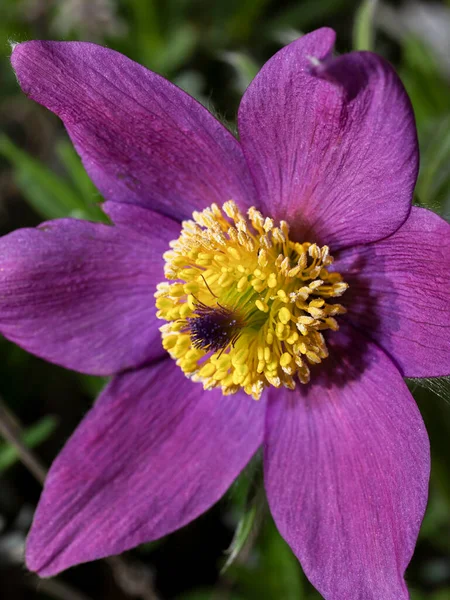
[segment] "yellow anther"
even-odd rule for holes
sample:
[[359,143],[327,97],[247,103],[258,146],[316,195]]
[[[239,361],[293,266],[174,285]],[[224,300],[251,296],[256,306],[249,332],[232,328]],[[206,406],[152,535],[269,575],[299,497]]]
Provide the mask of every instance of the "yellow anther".
[[337,283],[333,285],[333,288],[334,296],[339,296],[343,294],[348,288],[348,284],[344,283]]
[[285,327],[283,323],[279,322],[276,325],[276,334],[279,339],[282,339],[284,333]]
[[227,273],[222,273],[218,280],[218,284],[222,287],[224,288],[229,286],[234,283],[235,283],[235,279],[234,278],[231,274]]
[[[240,214],[237,206],[235,202],[231,200],[226,202],[223,205],[223,210],[227,216],[233,219],[236,219],[240,217]],[[220,209],[216,204],[218,211],[220,211]]]
[[211,363],[207,363],[199,370],[198,374],[202,377],[208,377],[212,376],[216,369],[214,365]]
[[317,354],[315,352],[311,351],[307,351],[306,354],[307,357],[311,362],[316,363],[320,363],[321,361],[321,360]]
[[230,354],[223,354],[216,360],[215,364],[217,369],[225,369],[230,367],[231,363],[231,359],[229,355]]
[[190,347],[190,336],[187,334],[183,334],[178,336],[177,345],[179,347]]
[[307,287],[303,286],[305,287],[301,287],[297,292],[297,296],[302,299],[305,300],[307,299],[312,292],[311,288]]
[[233,373],[232,378],[233,384],[238,385],[243,384],[245,377],[245,375],[240,374],[236,369]]
[[288,277],[292,278],[296,276],[301,270],[301,268],[300,266],[296,266],[288,271]]
[[236,366],[235,371],[239,373],[240,375],[245,376],[248,374],[249,370],[249,368],[247,364],[240,364]]
[[279,310],[278,317],[279,315],[279,319],[284,325],[288,324],[291,318],[291,313],[287,307],[283,307]]
[[304,336],[308,336],[309,332],[309,330],[307,326],[301,323],[297,323],[297,328],[300,333]]
[[219,387],[226,396],[242,389],[257,400],[267,386],[294,388],[297,382],[308,383],[310,376],[308,364],[319,363],[329,355],[322,331],[338,329],[337,316],[346,312],[344,307],[328,301],[341,295],[348,287],[338,273],[329,273],[327,268],[332,262],[327,245],[321,248],[315,244],[294,242],[289,239],[289,228],[286,222],[275,223],[273,219],[264,217],[254,208],[249,209],[247,220],[234,202],[230,200],[221,208],[215,204],[201,212],[194,212],[193,220],[183,222],[179,239],[170,243],[170,249],[164,254],[166,281],[158,284],[155,296],[157,317],[167,322],[161,329],[163,345],[183,371],[194,381],[201,381],[205,389]]
[[219,370],[214,373],[213,378],[214,380],[219,381],[225,379],[228,375],[228,371],[226,370]]
[[178,273],[178,278],[182,279],[187,282],[193,280],[197,277],[197,273],[192,269],[184,269]]
[[242,291],[246,288],[248,283],[248,279],[247,276],[242,276],[238,281],[236,286],[238,291]]
[[290,353],[286,352],[282,354],[280,358],[280,365],[283,367],[285,367],[289,365],[293,359],[292,355]]
[[264,383],[260,380],[258,380],[250,386],[250,393],[254,399],[258,400],[260,397],[262,393],[264,387]]
[[263,268],[266,267],[268,263],[268,259],[266,250],[263,248],[262,248],[259,253],[258,258],[258,265]]
[[269,236],[267,235],[261,235],[259,238],[259,242],[262,248],[271,249],[272,247],[272,243]]
[[158,295],[167,295],[167,294],[172,297],[180,297],[185,295],[184,285],[180,284],[171,284],[168,289],[164,291],[160,290],[156,291]]
[[299,324],[308,325],[312,325],[315,321],[315,319],[313,317],[309,316],[302,316],[298,317],[298,322]]
[[269,311],[269,306],[264,302],[258,299],[255,302],[256,307],[261,311],[266,313],[267,312]]
[[185,359],[189,362],[193,359],[196,361],[199,357],[200,359],[199,352],[197,349],[190,348],[192,349],[188,350],[184,356]]
[[264,222],[264,223],[263,227],[266,232],[267,233],[273,229],[274,225],[274,221],[268,217],[267,217]]
[[190,309],[193,311],[195,310],[196,302],[196,301],[195,297],[191,294],[190,293],[187,297],[187,303]]
[[232,359],[232,364],[235,366],[245,363],[249,355],[249,351],[248,348],[242,348],[233,353]]
[[160,309],[170,309],[173,305],[173,301],[169,298],[162,296],[161,298],[161,296],[156,299],[156,307]]
[[192,310],[189,302],[184,303],[179,310],[179,317],[181,318],[185,318],[189,316],[192,312]]
[[289,271],[290,262],[289,257],[285,256],[281,264],[281,271],[286,277]]
[[[181,267],[186,265],[190,263],[189,262],[185,257],[179,256],[175,256],[171,261],[173,266],[176,267]],[[163,255],[166,260],[169,260],[168,255],[172,253],[167,253]]]
[[290,344],[294,344],[299,338],[297,331],[293,330],[289,336],[290,337],[286,338],[286,342]]
[[[198,293],[199,289],[199,283],[193,281],[191,282],[182,286],[184,293],[189,294],[194,294]],[[184,294],[179,294],[182,295]]]
[[330,329],[336,331],[339,329],[337,321],[333,317],[329,317],[324,320],[325,325]]
[[274,273],[270,273],[268,278],[267,279],[267,284],[270,289],[277,287],[278,283],[276,274]]
[[280,387],[281,383],[281,380],[279,376],[276,376],[272,374],[266,373],[266,378],[271,385],[275,387]]
[[214,214],[216,218],[222,218],[222,216],[220,208],[216,203],[213,203],[210,208],[211,208],[211,210]]
[[300,355],[296,354],[295,356],[294,354],[294,360],[295,364],[299,367],[303,367],[304,363],[304,362]]
[[283,233],[279,228],[274,228],[272,231],[272,235],[275,242],[279,244],[284,244],[286,241],[286,237]]
[[289,234],[289,226],[287,222],[283,220],[281,220],[280,223],[280,228],[283,233],[285,236],[287,238]]
[[309,307],[313,307],[320,308],[325,305],[325,300],[322,298],[312,300],[309,304]]
[[241,259],[240,258],[240,254],[236,248],[232,247],[228,247],[227,250],[230,255],[237,260]]
[[287,303],[289,302],[289,299],[286,293],[283,289],[279,289],[277,292],[277,295],[282,302]]
[[306,354],[307,350],[307,346],[304,342],[300,342],[298,345],[298,349],[301,353],[302,354]]
[[251,284],[253,288],[256,292],[262,292],[266,287],[266,283],[264,282],[259,279],[256,278],[251,281]]
[[169,335],[164,338],[163,339],[163,346],[166,350],[170,350],[172,348],[176,345],[178,337],[177,335]]
[[316,319],[321,317],[324,316],[324,311],[318,308],[312,307],[311,306],[308,308],[308,312]]
[[297,263],[301,270],[303,270],[306,268],[307,264],[307,256],[306,252],[303,251],[298,260]]
[[250,220],[251,220],[252,224],[257,231],[260,232],[262,231],[264,224],[264,219],[261,213],[252,207],[251,207],[248,212]]

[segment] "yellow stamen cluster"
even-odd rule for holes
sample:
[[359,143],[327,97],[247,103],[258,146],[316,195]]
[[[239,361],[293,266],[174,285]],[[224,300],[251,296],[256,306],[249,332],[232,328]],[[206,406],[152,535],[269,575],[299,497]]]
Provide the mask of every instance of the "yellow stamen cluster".
[[[342,305],[328,301],[342,295],[348,287],[339,274],[326,269],[333,261],[327,246],[290,241],[288,224],[282,220],[277,228],[272,219],[263,217],[254,207],[248,210],[248,220],[242,215],[233,201],[228,201],[220,208],[214,204],[200,213],[194,212],[192,221],[184,221],[179,239],[170,243],[171,249],[164,254],[166,279],[176,281],[160,283],[155,294],[158,317],[167,321],[161,328],[164,347],[187,375],[197,382],[202,380],[205,390],[220,386],[224,394],[232,394],[242,389],[257,400],[266,386],[295,388],[296,380],[306,384],[310,377],[310,364],[320,363],[328,354],[322,330],[338,330],[336,316],[345,312]],[[219,343],[215,345],[210,341],[217,330]],[[202,345],[203,329],[206,340]]]

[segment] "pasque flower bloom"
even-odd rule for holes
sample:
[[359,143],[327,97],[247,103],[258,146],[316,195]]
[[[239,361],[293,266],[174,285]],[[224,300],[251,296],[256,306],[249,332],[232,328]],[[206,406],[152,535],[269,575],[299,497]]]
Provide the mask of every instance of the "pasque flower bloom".
[[429,445],[422,419],[402,377],[433,377],[449,374],[449,225],[430,211],[410,206],[419,162],[413,113],[404,89],[390,65],[373,53],[355,52],[333,58],[334,31],[322,28],[281,49],[262,69],[243,96],[238,116],[239,142],[202,106],[164,79],[111,50],[87,43],[29,42],[15,46],[11,59],[24,93],[60,116],[89,174],[106,199],[103,206],[113,226],[63,219],[11,233],[0,241],[0,330],[4,336],[43,358],[83,373],[115,375],[51,467],[25,550],[28,567],[46,577],[75,564],[117,553],[182,527],[216,502],[258,449],[263,447],[265,484],[270,508],[280,531],[298,557],[309,579],[328,600],[408,598],[403,574],[410,560],[426,504],[429,469]]

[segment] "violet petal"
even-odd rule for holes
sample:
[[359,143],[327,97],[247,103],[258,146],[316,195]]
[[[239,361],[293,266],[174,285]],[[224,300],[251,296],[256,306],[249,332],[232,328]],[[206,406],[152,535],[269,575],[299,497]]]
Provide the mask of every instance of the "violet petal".
[[325,371],[313,373],[313,383],[294,392],[277,390],[269,395],[265,452],[265,478],[270,508],[280,532],[293,549],[311,582],[327,600],[347,600],[352,597],[367,600],[407,600],[409,596],[404,580],[404,573],[412,555],[426,504],[430,462],[428,437],[418,409],[400,374],[383,351],[355,331],[349,336],[339,332],[330,337],[330,352]]
[[169,241],[178,235],[179,225],[166,217],[154,213],[153,235],[144,237],[127,229],[71,219],[56,220],[43,224],[35,229],[22,229],[0,238],[0,333],[25,349],[47,360],[71,369],[97,375],[108,375],[123,369],[136,366],[163,355],[154,297],[156,284],[164,278],[162,253],[168,249]]
[[52,465],[27,542],[26,561],[28,567],[42,576],[50,576],[79,563],[122,552],[139,544],[161,537],[191,521],[210,507],[221,497],[261,444],[263,435],[265,412],[264,402],[257,403],[243,393],[224,397],[219,390],[203,391],[200,384],[188,380],[170,358],[151,367],[118,375],[105,390]]
[[54,112],[62,119],[90,177],[107,200],[141,205],[178,219],[190,218],[193,211],[202,209],[214,202],[221,203],[232,198],[245,208],[255,195],[251,177],[238,142],[202,105],[168,81],[117,52],[91,43],[32,41],[15,45],[11,60],[21,86],[28,96]]
[[342,299],[348,310],[348,316],[358,328],[378,342],[392,358],[405,377],[434,377],[450,375],[450,311],[449,307],[450,289],[450,225],[434,213],[414,206],[408,219],[395,234],[377,243],[346,250],[337,255],[335,266],[350,286]]
[[394,232],[404,221],[409,213],[418,166],[418,149],[412,108],[401,82],[391,66],[383,58],[368,52],[354,52],[332,59],[331,54],[335,37],[333,30],[324,28],[308,34],[284,48],[268,61],[246,91],[239,110],[239,130],[242,147],[255,180],[263,212],[277,219],[286,219],[296,239],[329,244],[333,251],[339,248],[380,239]]
[[[152,238],[155,232],[155,223],[159,223],[159,215],[152,210],[144,207],[111,201],[107,201],[101,205],[102,209],[114,224],[133,230],[138,233]],[[175,220],[171,219],[174,224],[171,229],[171,242],[179,237],[182,225]],[[163,251],[169,250],[168,245]]]

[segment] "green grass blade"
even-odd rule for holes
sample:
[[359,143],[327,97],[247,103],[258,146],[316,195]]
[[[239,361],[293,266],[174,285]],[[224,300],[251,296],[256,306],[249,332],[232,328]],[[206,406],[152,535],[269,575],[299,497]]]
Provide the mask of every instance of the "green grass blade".
[[235,86],[238,92],[242,94],[244,93],[250,83],[259,71],[259,65],[249,56],[241,52],[227,52],[222,54],[222,59],[231,66],[232,66],[236,74],[235,82]]
[[54,173],[40,161],[31,157],[28,153],[20,149],[6,136],[2,135],[0,139],[0,154],[14,165],[16,180],[26,199],[35,210],[44,218],[58,218],[68,216],[73,212],[83,210],[84,206],[78,195],[64,179]]
[[356,12],[353,33],[353,44],[354,50],[367,50],[374,51],[375,37],[374,16],[378,0],[363,0]]
[[[22,439],[25,444],[30,448],[34,448],[49,438],[55,430],[58,424],[57,419],[51,416],[46,416],[36,423],[24,431]],[[13,465],[19,460],[19,455],[15,448],[6,443],[0,444],[0,474]]]
[[107,219],[100,207],[101,196],[89,177],[86,172],[77,153],[70,142],[66,140],[61,140],[56,147],[56,152],[72,182],[76,190],[83,205],[85,217],[93,220],[107,222]]

